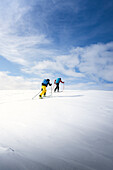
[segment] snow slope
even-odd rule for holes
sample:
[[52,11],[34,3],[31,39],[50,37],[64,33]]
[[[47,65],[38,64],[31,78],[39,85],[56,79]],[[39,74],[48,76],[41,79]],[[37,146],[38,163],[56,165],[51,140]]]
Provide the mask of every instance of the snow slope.
[[6,91],[2,90],[4,91],[0,91],[0,170],[112,170],[113,168],[113,91],[66,91],[59,93],[53,93],[52,97],[50,97],[43,99],[39,99],[36,97],[33,101],[32,98],[38,91]]

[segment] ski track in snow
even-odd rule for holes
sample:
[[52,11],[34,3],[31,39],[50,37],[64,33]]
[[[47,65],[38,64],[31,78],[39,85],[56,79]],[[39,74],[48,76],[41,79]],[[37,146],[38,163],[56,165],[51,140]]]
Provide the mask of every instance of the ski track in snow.
[[38,99],[38,95],[32,100],[33,96],[38,93],[38,91],[32,90],[26,91],[6,90],[1,90],[0,93],[0,170],[112,170],[113,168],[113,91],[96,91],[91,90],[87,91],[65,91],[61,93],[52,93],[51,97],[49,90],[47,93],[48,97],[42,99]]

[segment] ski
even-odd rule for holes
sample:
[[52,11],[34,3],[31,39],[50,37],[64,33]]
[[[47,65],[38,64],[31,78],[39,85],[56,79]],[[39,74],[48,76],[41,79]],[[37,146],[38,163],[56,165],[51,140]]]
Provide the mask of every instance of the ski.
[[64,91],[60,91],[58,92],[53,92],[55,93],[59,93]]
[[51,96],[53,95],[49,95],[41,98],[38,99],[44,99],[53,97]]

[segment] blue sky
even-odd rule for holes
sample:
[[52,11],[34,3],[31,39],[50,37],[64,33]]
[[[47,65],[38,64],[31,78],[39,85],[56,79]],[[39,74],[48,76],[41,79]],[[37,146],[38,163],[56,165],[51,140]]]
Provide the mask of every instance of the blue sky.
[[65,85],[67,89],[94,89],[113,90],[113,0],[97,0],[93,1],[89,0],[32,0],[3,0],[5,1],[0,0],[0,89],[35,89],[39,88],[41,83],[44,78],[50,78],[53,83],[55,78],[60,77],[65,81]]

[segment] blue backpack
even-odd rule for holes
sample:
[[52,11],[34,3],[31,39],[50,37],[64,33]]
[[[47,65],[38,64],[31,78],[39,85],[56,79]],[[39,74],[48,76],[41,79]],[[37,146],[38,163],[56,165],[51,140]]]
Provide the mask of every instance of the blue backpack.
[[46,85],[49,83],[45,78],[42,83]]
[[62,78],[57,78],[56,81],[56,83],[59,83],[61,79]]

